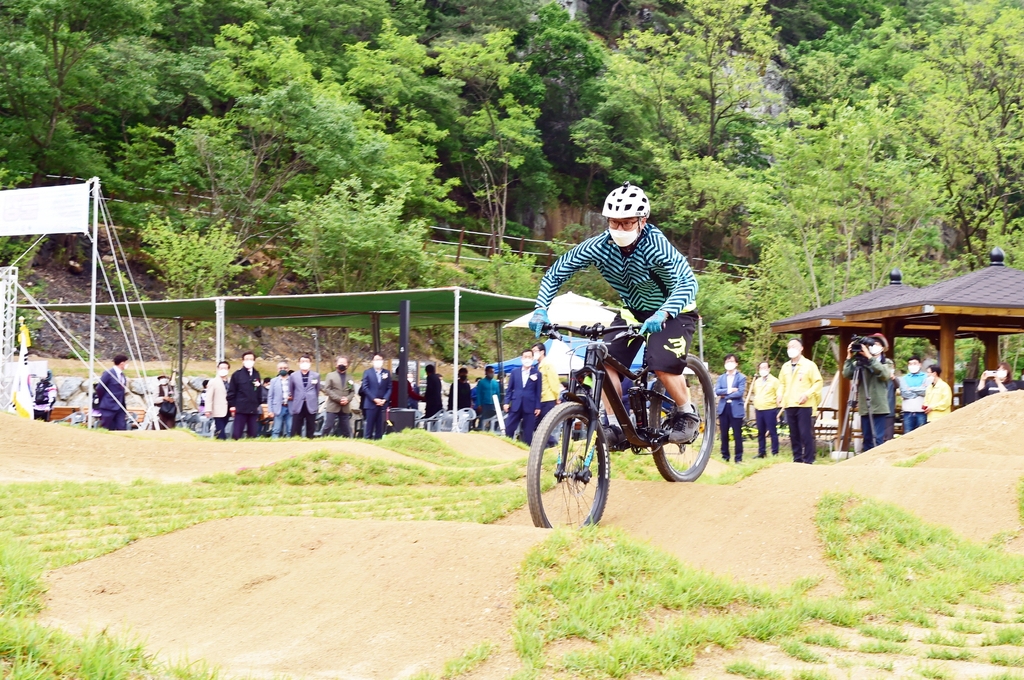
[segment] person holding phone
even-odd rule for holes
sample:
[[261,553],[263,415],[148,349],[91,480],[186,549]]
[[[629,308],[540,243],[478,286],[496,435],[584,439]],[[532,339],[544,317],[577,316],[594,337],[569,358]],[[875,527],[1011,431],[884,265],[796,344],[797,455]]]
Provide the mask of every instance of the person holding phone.
[[977,395],[978,399],[994,394],[1002,392],[1015,391],[1018,385],[1011,379],[1011,366],[1006,362],[1000,362],[996,370],[983,372],[979,379]]

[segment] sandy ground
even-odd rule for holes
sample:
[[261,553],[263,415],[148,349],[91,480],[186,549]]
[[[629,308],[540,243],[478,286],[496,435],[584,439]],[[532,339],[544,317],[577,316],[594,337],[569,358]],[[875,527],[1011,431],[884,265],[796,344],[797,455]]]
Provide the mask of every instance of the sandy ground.
[[171,658],[203,658],[235,673],[266,677],[283,674],[353,679],[407,677],[424,668],[438,673],[446,660],[457,657],[479,641],[506,641],[515,597],[515,575],[525,552],[548,532],[528,527],[500,527],[448,522],[392,522],[302,518],[246,517],[211,522],[165,536],[145,540],[106,556],[58,570],[49,576],[48,608],[43,619],[73,630],[111,628],[142,635],[151,649]]
[[[257,467],[306,453],[322,450],[432,467],[436,466],[357,440],[345,440],[221,441],[199,438],[186,431],[157,431],[116,433],[27,420],[0,413],[0,430],[3,440],[3,451],[0,457],[0,482],[55,481],[107,481],[130,482],[140,478],[169,482],[191,481],[201,476],[223,471],[233,472],[241,468]],[[526,452],[497,438],[474,434],[455,435],[467,438],[455,449],[466,455],[498,463],[525,458]]]

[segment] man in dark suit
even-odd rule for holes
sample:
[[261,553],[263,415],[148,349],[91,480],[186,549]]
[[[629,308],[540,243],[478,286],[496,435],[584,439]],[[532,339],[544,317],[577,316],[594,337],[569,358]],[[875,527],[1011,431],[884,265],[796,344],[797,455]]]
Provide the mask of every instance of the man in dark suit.
[[440,377],[436,372],[436,367],[432,364],[428,364],[425,369],[426,373],[425,404],[425,417],[429,418],[443,409],[442,398],[442,383]]
[[109,430],[127,430],[126,417],[125,398],[127,381],[124,371],[126,367],[127,356],[119,354],[114,357],[112,367],[105,370],[100,379],[98,387],[100,419],[102,427]]
[[292,417],[291,433],[292,437],[301,436],[304,425],[307,438],[314,439],[316,428],[316,418],[318,411],[318,398],[320,386],[319,374],[311,370],[311,361],[309,356],[303,354],[299,361],[299,371],[291,374],[289,378],[289,411]]
[[505,424],[507,437],[512,438],[518,425],[522,423],[521,438],[527,445],[531,445],[537,417],[540,413],[541,395],[541,383],[540,374],[534,363],[532,350],[528,349],[521,354],[522,369],[514,369],[510,372],[504,407],[506,414]]
[[359,392],[361,399],[360,405],[364,419],[364,436],[368,439],[379,439],[383,436],[385,424],[385,416],[392,387],[390,372],[383,368],[383,358],[377,353],[373,358],[372,368],[364,372]]
[[233,373],[227,385],[227,398],[231,413],[234,417],[233,432],[233,439],[240,440],[247,432],[248,438],[256,438],[259,433],[259,416],[261,412],[261,395],[262,379],[255,367],[255,356],[253,352],[248,351],[242,354],[243,367]]
[[737,358],[734,354],[730,354],[725,357],[724,366],[726,372],[719,376],[714,393],[719,397],[717,408],[721,439],[721,453],[724,460],[729,462],[729,432],[732,431],[735,444],[735,452],[734,461],[738,463],[742,462],[743,453],[742,434],[742,426],[745,416],[745,404],[746,378],[737,368]]

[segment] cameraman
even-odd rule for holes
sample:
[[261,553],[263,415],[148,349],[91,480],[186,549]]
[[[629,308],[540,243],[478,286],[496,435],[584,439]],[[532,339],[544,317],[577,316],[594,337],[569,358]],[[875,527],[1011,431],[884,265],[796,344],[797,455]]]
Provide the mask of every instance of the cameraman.
[[891,414],[888,395],[890,383],[894,373],[894,366],[891,360],[881,358],[885,347],[884,339],[880,334],[854,340],[848,348],[847,359],[843,367],[843,377],[853,380],[856,374],[858,399],[857,404],[861,419],[861,427],[863,438],[863,453],[883,442],[887,418]]

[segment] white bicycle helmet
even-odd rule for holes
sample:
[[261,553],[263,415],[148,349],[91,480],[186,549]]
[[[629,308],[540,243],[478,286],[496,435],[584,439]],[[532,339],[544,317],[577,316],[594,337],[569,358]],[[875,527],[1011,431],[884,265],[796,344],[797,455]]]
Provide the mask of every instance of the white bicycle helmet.
[[650,203],[644,191],[638,187],[632,185],[627,180],[621,187],[614,190],[607,196],[603,208],[602,215],[607,218],[615,218],[620,219],[632,217],[648,217],[650,213]]

